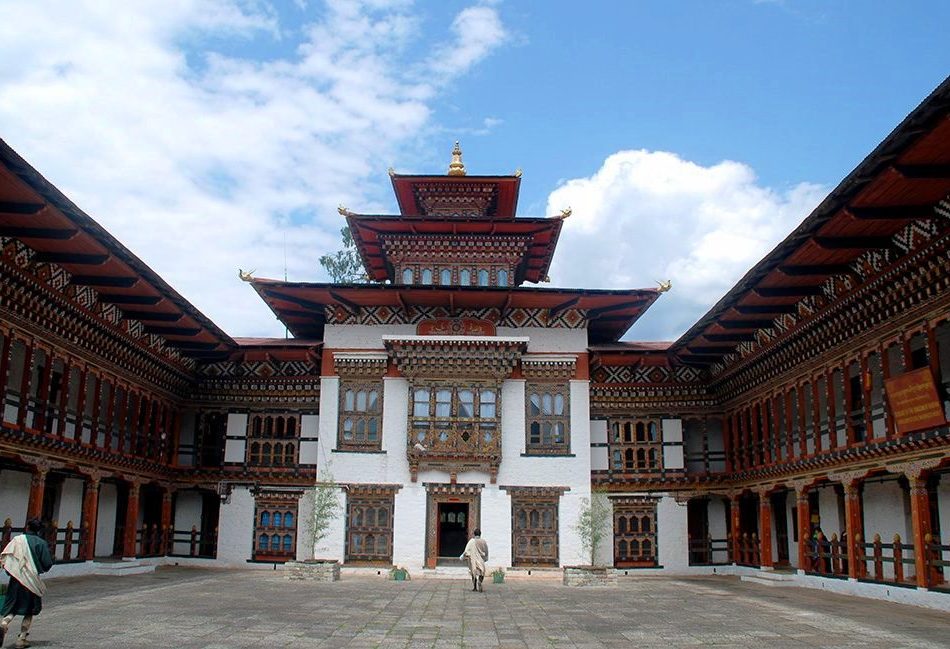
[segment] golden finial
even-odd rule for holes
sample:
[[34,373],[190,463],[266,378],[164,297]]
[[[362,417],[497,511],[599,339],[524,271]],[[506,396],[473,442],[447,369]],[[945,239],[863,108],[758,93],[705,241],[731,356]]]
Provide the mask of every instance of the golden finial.
[[658,281],[658,292],[663,293],[667,292],[672,288],[672,284],[671,280],[666,280],[662,281]]
[[544,283],[550,283],[551,281],[550,276],[546,275],[540,280],[540,281]]
[[352,215],[352,211],[351,213],[343,204],[340,204],[337,208],[339,214],[343,216],[348,216]]
[[256,270],[246,271],[239,268],[238,271],[238,276],[242,281],[249,282],[253,280],[253,274]]
[[462,153],[459,142],[456,140],[452,155],[452,160],[449,165],[447,175],[452,176],[465,176],[466,172],[464,164],[461,159]]
[[522,176],[523,172],[521,168],[517,168],[513,173],[514,177],[519,178]]
[[396,174],[396,172],[394,168],[393,167],[389,167],[387,171],[388,171],[388,175],[393,178]]
[[560,215],[561,216],[555,217],[561,219],[565,219],[572,215],[572,210],[571,206],[561,210]]

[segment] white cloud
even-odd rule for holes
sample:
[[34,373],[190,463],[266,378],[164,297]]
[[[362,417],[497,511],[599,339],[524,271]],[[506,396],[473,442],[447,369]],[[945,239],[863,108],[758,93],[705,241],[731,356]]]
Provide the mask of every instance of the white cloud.
[[440,52],[453,52],[452,67],[426,53],[417,60],[409,50],[420,26],[410,1],[333,0],[319,6],[320,16],[303,25],[283,24],[268,3],[237,0],[159,0],[128,3],[118,10],[98,1],[0,3],[0,135],[34,166],[215,321],[232,335],[279,335],[283,330],[257,296],[236,278],[236,267],[255,268],[259,276],[282,277],[285,238],[290,279],[320,279],[319,255],[338,247],[338,203],[365,211],[380,208],[371,177],[384,174],[396,147],[427,129],[433,100],[451,82],[503,44],[504,28],[494,8],[481,4],[461,9],[447,33],[426,35]]
[[653,288],[659,280],[672,279],[674,289],[663,295],[627,336],[639,340],[673,340],[689,327],[814,208],[827,191],[818,185],[803,183],[781,192],[759,185],[752,169],[742,163],[726,161],[707,167],[683,159],[672,153],[629,149],[610,155],[591,177],[568,180],[548,196],[548,215],[570,205],[574,213],[565,223],[551,273],[556,285],[598,288]]

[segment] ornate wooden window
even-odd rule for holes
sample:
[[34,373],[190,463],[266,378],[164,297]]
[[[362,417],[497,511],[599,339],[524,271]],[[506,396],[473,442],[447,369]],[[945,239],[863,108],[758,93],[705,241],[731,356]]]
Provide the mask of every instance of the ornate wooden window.
[[652,567],[658,565],[657,556],[657,546],[656,519],[657,501],[652,498],[613,498],[614,531],[614,564],[618,567]]
[[650,473],[662,471],[662,442],[660,432],[660,421],[656,419],[624,419],[610,421],[611,469],[616,472],[637,473]]
[[253,559],[260,561],[276,561],[280,562],[294,559],[296,555],[298,501],[299,493],[290,494],[272,494],[257,496],[256,501],[254,543]]
[[382,381],[343,379],[340,384],[339,425],[338,448],[345,450],[377,450],[381,448],[382,426]]
[[390,490],[382,491],[370,488],[350,487],[347,498],[346,529],[346,562],[361,562],[387,565],[392,563],[392,552],[394,493]]
[[557,566],[559,562],[558,531],[558,508],[560,491],[546,489],[510,488],[512,503],[512,566]]
[[478,286],[489,286],[489,271],[483,268],[477,270]]
[[452,281],[452,274],[451,270],[447,268],[441,269],[439,274],[440,280],[440,285],[451,285]]
[[248,436],[246,464],[256,466],[293,466],[297,464],[298,433],[298,423],[296,415],[276,415],[254,414],[249,417],[247,437]]
[[423,268],[421,272],[421,283],[425,285],[431,285],[433,282],[433,273],[432,269],[428,268]]
[[497,280],[497,285],[503,287],[509,285],[509,276],[508,271],[503,269],[499,269],[496,274]]
[[468,269],[461,269],[459,273],[459,284],[463,286],[467,286],[471,284],[471,271]]
[[500,415],[498,407],[498,388],[493,384],[473,382],[462,386],[436,383],[416,384],[411,392],[411,405],[410,424],[415,442],[436,452],[450,447],[457,450],[465,449],[496,448],[499,441]]
[[526,453],[570,453],[569,419],[569,394],[568,385],[549,382],[529,382],[526,386],[526,426],[527,432]]

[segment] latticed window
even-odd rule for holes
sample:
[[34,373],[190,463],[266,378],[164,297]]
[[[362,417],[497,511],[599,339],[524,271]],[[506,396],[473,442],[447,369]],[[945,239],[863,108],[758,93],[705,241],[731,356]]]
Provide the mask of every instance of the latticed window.
[[428,449],[475,450],[498,447],[500,420],[498,406],[499,394],[495,385],[475,383],[463,386],[447,385],[416,385],[411,392],[411,424],[413,437],[417,443]]
[[378,493],[362,493],[351,490],[348,496],[347,507],[346,562],[366,562],[386,564],[392,563],[392,546],[394,497],[392,492]]
[[611,467],[613,471],[630,473],[657,472],[662,471],[662,444],[659,419],[625,419],[610,421],[610,428]]
[[530,495],[514,492],[512,496],[512,566],[558,566],[558,512],[559,494],[548,494]]
[[290,497],[259,497],[256,502],[254,548],[253,559],[265,561],[284,561],[292,559],[296,556],[297,505],[296,496]]
[[526,420],[527,434],[526,453],[566,453],[570,452],[569,427],[569,394],[567,385],[539,382],[526,385]]
[[380,381],[355,381],[341,380],[339,415],[339,448],[353,450],[374,450],[381,448],[382,414],[382,386]]
[[296,415],[273,415],[255,414],[250,416],[248,426],[247,464],[255,466],[294,466],[297,462],[297,443],[298,427]]
[[614,517],[614,557],[615,567],[648,567],[657,565],[656,500],[651,498],[619,498],[613,499]]

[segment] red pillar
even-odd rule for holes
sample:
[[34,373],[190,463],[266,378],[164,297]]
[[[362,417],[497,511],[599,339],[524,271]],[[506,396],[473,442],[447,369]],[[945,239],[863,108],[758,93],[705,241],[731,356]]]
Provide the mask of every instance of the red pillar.
[[863,535],[861,485],[860,481],[854,480],[844,484],[845,500],[846,534],[847,532],[848,576],[855,579],[864,577],[864,563],[857,560],[859,553],[859,545],[864,543]]
[[129,484],[129,489],[126,513],[122,556],[133,558],[137,555],[137,545],[136,541],[140,491],[140,483],[132,480]]
[[163,493],[161,514],[162,554],[168,554],[171,550],[170,545],[172,537],[173,493],[171,487],[166,487]]
[[771,500],[768,492],[761,492],[759,495],[759,512],[760,532],[759,536],[761,545],[760,554],[761,567],[773,567],[771,526],[772,528],[772,513]]
[[741,524],[739,500],[740,500],[740,494],[736,494],[730,498],[730,528],[732,544],[732,562],[737,565],[741,556]]
[[42,374],[39,378],[40,382],[37,397],[37,411],[34,416],[32,428],[39,431],[46,432],[46,423],[50,412],[49,395],[53,361],[52,354],[48,351],[44,351],[44,358],[45,362]]
[[927,486],[927,472],[916,475],[908,475],[910,486],[910,493],[916,578],[917,587],[925,588],[929,587],[929,571],[927,559],[927,537],[931,534],[930,498]]
[[798,528],[798,569],[804,571],[808,565],[808,551],[810,547],[810,507],[807,487],[797,488],[796,489]]
[[85,533],[85,552],[82,558],[85,560],[93,560],[95,555],[96,535],[97,527],[100,478],[97,474],[88,478],[85,484],[84,495],[82,509],[82,527]]
[[39,466],[36,467],[32,476],[27,511],[27,520],[40,517],[42,513],[46,482],[49,469],[48,467]]
[[24,429],[28,405],[32,374],[33,347],[32,343],[25,343],[24,361],[23,370],[20,388],[19,403],[17,421],[17,425],[21,430]]

